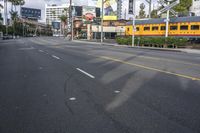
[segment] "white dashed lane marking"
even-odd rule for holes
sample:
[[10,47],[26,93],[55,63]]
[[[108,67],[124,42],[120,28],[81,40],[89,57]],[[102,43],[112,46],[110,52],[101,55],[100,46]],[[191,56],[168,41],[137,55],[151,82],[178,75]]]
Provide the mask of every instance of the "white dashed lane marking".
[[77,70],[91,78],[93,79],[96,78],[92,75],[79,68],[76,68]]
[[51,56],[54,58],[60,60],[60,58],[54,55]]

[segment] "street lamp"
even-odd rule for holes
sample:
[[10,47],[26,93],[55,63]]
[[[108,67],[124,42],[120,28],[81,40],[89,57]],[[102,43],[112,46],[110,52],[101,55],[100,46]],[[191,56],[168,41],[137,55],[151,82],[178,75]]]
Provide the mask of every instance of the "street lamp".
[[133,23],[132,21],[133,25],[132,23],[133,28],[132,33],[133,31],[132,36],[132,47],[136,46],[135,45],[135,41],[134,43],[135,37],[135,16],[136,18],[135,10],[136,4],[136,0],[133,0]]
[[101,4],[102,8],[101,6],[102,10],[101,21],[101,43],[103,43],[103,23],[104,9],[104,0],[102,0],[102,6]]
[[7,15],[8,17],[7,10],[7,0],[4,0],[4,23],[6,27],[6,36],[8,33],[8,28]]

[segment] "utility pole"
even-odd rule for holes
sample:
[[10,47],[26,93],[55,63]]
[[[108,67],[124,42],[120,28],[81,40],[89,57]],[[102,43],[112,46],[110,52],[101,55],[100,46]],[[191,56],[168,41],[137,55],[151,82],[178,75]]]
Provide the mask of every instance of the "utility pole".
[[132,47],[136,46],[135,45],[135,41],[134,43],[135,37],[135,22],[136,14],[135,10],[136,4],[136,0],[133,0],[133,23],[132,21],[133,25],[132,24],[133,28],[132,33],[133,31],[132,36]]
[[[169,20],[170,22],[169,17],[170,10],[167,10],[167,14],[166,23],[166,32],[165,36],[167,39],[168,35],[169,25]],[[169,0],[167,4],[169,7],[170,4]]]
[[8,33],[8,29],[7,16],[8,18],[7,9],[7,0],[4,0],[4,21],[5,19],[4,23],[6,27],[6,36]]
[[70,0],[69,14],[70,23],[71,27],[70,25],[71,37],[71,41],[73,41],[73,24],[72,11],[72,0]]
[[151,8],[152,4],[152,0],[146,0],[146,1],[149,5],[149,18],[151,18],[151,13],[152,9]]
[[102,0],[102,8],[101,6],[102,10],[101,21],[101,43],[103,43],[103,23],[104,9],[104,0]]

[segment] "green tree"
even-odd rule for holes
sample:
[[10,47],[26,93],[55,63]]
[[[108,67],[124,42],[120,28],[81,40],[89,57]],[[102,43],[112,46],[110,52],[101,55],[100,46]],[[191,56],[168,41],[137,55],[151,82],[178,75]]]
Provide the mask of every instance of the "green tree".
[[15,29],[18,18],[18,12],[16,11],[11,10],[10,12],[12,23],[13,31],[13,35],[15,35]]
[[[178,12],[188,12],[192,4],[192,0],[180,0],[180,3],[176,6],[174,8],[175,11]],[[168,0],[163,0],[167,3]],[[175,1],[177,0],[173,0],[171,3]]]
[[151,11],[151,18],[159,18],[159,15],[157,14],[158,10],[155,9]]
[[141,4],[140,5],[139,18],[145,18],[146,16],[144,9],[145,9],[145,4],[143,3]]

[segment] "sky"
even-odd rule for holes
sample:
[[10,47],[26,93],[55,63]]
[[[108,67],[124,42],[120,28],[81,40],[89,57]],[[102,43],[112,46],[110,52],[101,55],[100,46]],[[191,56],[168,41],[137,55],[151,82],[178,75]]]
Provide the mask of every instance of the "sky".
[[[44,17],[45,7],[45,3],[54,4],[64,4],[69,3],[69,0],[25,0],[25,4],[24,7],[27,7],[41,9],[42,11],[42,20],[39,21],[45,22],[44,21]],[[139,6],[141,3],[145,3],[146,5],[146,14],[148,14],[148,6],[146,2],[144,1],[146,0],[137,0],[136,5],[136,11],[138,15],[139,11]],[[79,6],[83,5],[87,5],[89,3],[84,1],[88,1],[86,0],[72,0],[75,5],[79,5]],[[123,0],[123,11],[122,13],[124,17],[126,15],[124,15],[125,13],[125,9],[128,10],[128,0]],[[131,17],[131,16],[127,14],[127,16],[126,14],[127,18]],[[153,0],[155,1],[157,0]],[[2,3],[1,1],[0,3]]]

